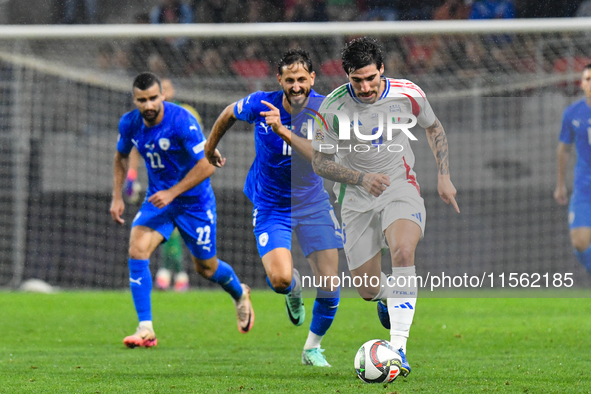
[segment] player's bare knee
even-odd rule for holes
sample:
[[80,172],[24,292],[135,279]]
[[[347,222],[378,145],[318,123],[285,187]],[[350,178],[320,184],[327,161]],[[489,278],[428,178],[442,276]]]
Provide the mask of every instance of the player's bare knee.
[[416,248],[404,245],[399,245],[392,249],[392,262],[397,264],[395,266],[411,266],[414,264],[415,250]]
[[281,275],[271,275],[269,278],[271,284],[275,290],[280,292],[286,290],[291,284],[291,277],[289,277]]
[[195,267],[196,272],[203,277],[207,279],[211,278],[215,273],[217,269],[217,260],[212,259],[204,260],[193,258],[193,262]]
[[144,259],[149,259],[150,257],[150,252],[146,249],[148,248],[143,248],[140,246],[136,244],[132,243],[129,248],[128,253],[129,251],[129,257],[133,259],[143,260]]

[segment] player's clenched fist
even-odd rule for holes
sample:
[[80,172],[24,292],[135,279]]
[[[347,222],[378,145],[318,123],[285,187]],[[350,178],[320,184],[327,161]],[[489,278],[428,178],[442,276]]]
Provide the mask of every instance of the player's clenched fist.
[[110,211],[112,217],[115,222],[123,226],[124,222],[124,221],[121,216],[122,215],[124,211],[125,205],[122,199],[118,198],[119,199],[113,199],[111,204]]
[[369,193],[376,197],[380,196],[386,189],[390,184],[389,176],[383,174],[369,173],[364,175],[362,185]]
[[554,199],[561,205],[565,205],[568,203],[567,190],[566,186],[564,185],[557,185],[557,186],[554,192]]
[[208,149],[208,148],[207,142],[204,149],[204,154],[207,159],[210,163],[216,167],[221,168],[225,164],[226,160],[226,158],[222,157],[222,156],[218,149],[211,150],[213,149]]
[[158,208],[163,208],[172,202],[176,196],[174,193],[169,190],[161,190],[149,197],[148,201]]

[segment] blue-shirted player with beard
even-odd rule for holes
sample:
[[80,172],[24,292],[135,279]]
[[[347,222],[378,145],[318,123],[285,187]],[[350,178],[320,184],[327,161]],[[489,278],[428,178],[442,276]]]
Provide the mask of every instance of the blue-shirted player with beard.
[[150,256],[159,244],[166,241],[176,226],[191,253],[197,272],[205,278],[218,284],[232,296],[236,308],[239,332],[246,333],[251,329],[254,322],[254,314],[250,299],[250,288],[240,282],[233,269],[226,263],[216,257],[216,207],[215,198],[209,179],[215,169],[205,158],[203,151],[205,140],[196,118],[182,107],[164,101],[161,82],[153,73],[141,73],[133,81],[133,99],[136,109],[122,116],[119,126],[119,137],[114,163],[114,175],[113,194],[110,212],[114,221],[121,225],[125,223],[121,217],[125,207],[122,195],[122,187],[126,177],[129,154],[134,146],[145,160],[149,182],[146,198],[132,224],[129,253],[130,287],[139,322],[136,332],[124,339],[124,344],[130,348],[155,346],[157,342],[152,323],[151,302],[152,278],[149,266]]
[[[300,49],[286,52],[278,64],[278,80],[283,90],[271,92],[258,91],[227,107],[218,118],[206,143],[205,154],[212,164],[222,168],[226,160],[214,149],[223,135],[238,119],[255,124],[256,157],[245,182],[244,192],[254,204],[253,221],[258,250],[267,274],[268,284],[275,292],[286,295],[286,308],[291,322],[298,326],[303,324],[305,318],[300,275],[293,265],[291,250],[291,236],[294,231],[319,283],[320,279],[338,275],[338,248],[342,248],[340,228],[321,178],[315,174],[310,163],[312,152],[311,142],[307,138],[307,120],[311,118],[311,111],[305,107],[318,107],[323,97],[312,90],[315,76],[309,54]],[[340,298],[340,289],[329,282],[317,289],[310,329],[302,356],[303,364],[324,367],[330,366],[320,348],[321,341],[333,321]],[[292,155],[292,147],[296,153]]]
[[567,189],[565,184],[566,170],[570,157],[571,149],[573,142],[576,148],[577,158],[574,173],[573,193],[570,199],[568,218],[569,222],[571,242],[574,248],[574,253],[582,265],[591,273],[591,128],[591,63],[585,67],[582,74],[581,85],[586,97],[572,104],[564,111],[558,149],[558,162],[557,185],[553,196],[559,204],[564,205],[568,204]]

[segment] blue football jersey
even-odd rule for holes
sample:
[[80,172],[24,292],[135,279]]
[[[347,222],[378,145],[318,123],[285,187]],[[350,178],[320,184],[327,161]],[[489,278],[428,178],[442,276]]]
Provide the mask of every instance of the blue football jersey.
[[[145,161],[149,182],[146,199],[158,191],[169,189],[183,179],[188,173],[204,155],[205,138],[195,117],[182,107],[168,102],[164,102],[164,115],[162,121],[154,127],[147,127],[144,123],[140,112],[136,109],[123,115],[119,124],[119,137],[117,148],[122,155],[129,155],[134,145]],[[202,182],[179,196],[174,200],[179,203],[207,205],[216,200],[208,177]]]
[[[257,208],[277,209],[302,213],[314,203],[326,199],[328,196],[324,188],[322,179],[314,173],[312,166],[303,158],[294,153],[292,163],[292,148],[275,133],[270,126],[266,124],[265,117],[259,114],[270,110],[261,100],[267,101],[280,110],[281,121],[284,126],[303,137],[307,136],[308,119],[310,115],[307,110],[295,116],[293,123],[291,114],[286,111],[282,105],[283,91],[266,92],[258,91],[237,102],[234,108],[235,118],[254,124],[256,156],[245,181],[244,192]],[[310,95],[312,105],[318,106],[324,97],[312,91]]]
[[562,122],[562,126],[560,136],[560,141],[567,144],[574,143],[577,155],[577,161],[575,166],[574,177],[573,194],[581,193],[581,195],[591,199],[591,108],[586,104],[586,100],[582,99],[572,104],[565,109]]

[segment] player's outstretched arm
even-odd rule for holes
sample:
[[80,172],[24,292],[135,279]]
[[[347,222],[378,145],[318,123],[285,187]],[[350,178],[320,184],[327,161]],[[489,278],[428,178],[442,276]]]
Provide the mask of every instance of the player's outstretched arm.
[[288,144],[301,156],[310,162],[312,161],[313,148],[311,143],[308,139],[300,137],[282,125],[280,113],[279,109],[267,101],[261,100],[261,102],[269,108],[269,111],[264,111],[259,114],[265,118],[267,125],[271,126],[272,130]]
[[213,126],[204,148],[204,153],[207,160],[213,165],[221,168],[225,163],[226,159],[222,157],[219,151],[216,150],[217,145],[225,133],[235,122],[237,120],[234,114],[234,108],[236,101],[225,108],[219,116]]
[[438,192],[443,201],[453,206],[458,213],[461,213],[455,198],[457,191],[450,179],[448,149],[448,145],[446,135],[443,127],[438,119],[436,119],[433,125],[427,128],[426,132],[429,143],[437,163],[438,173]]
[[557,181],[556,188],[554,192],[554,197],[558,204],[562,205],[566,205],[568,202],[567,189],[565,184],[566,172],[567,167],[570,160],[571,152],[571,145],[560,142],[557,149],[557,162],[558,166],[557,175]]
[[118,150],[114,157],[113,174],[113,184],[112,201],[110,209],[111,216],[116,223],[123,225],[124,221],[121,216],[123,214],[125,206],[122,195],[122,187],[127,175],[127,170],[129,162],[128,156],[123,156]]
[[152,195],[148,200],[151,203],[158,208],[163,208],[172,202],[176,197],[199,184],[211,176],[215,172],[215,167],[205,158],[201,158],[196,164],[187,174],[182,180],[169,189],[160,191]]
[[377,197],[381,195],[386,188],[390,185],[389,176],[382,174],[370,173],[366,173],[355,171],[335,162],[334,155],[314,151],[313,156],[312,165],[316,174],[322,177],[336,182],[362,186],[371,194]]

